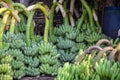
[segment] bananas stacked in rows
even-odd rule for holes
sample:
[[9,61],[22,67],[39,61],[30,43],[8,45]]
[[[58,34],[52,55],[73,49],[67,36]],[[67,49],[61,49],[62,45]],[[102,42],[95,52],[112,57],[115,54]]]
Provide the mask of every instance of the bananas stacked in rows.
[[6,55],[4,50],[2,49],[0,49],[0,80],[13,80],[11,67],[12,57],[10,55]]
[[119,68],[120,63],[113,63],[111,66],[110,61],[106,60],[108,59],[103,59],[103,58],[95,65],[94,70],[92,66],[91,68],[92,65],[93,59],[90,54],[84,61],[77,65],[68,63],[66,63],[64,64],[63,68],[59,68],[58,75],[56,79],[54,80],[120,80],[120,73],[119,75],[120,71],[120,66]]
[[21,53],[23,52],[18,49],[10,49],[6,51],[6,53],[11,55],[13,57],[12,66],[12,70],[14,74],[13,77],[16,79],[21,79],[21,77],[25,76],[25,71],[24,73],[25,69],[24,59],[24,55]]
[[79,49],[83,49],[84,50],[88,47],[95,44],[98,40],[102,38],[106,38],[106,36],[99,32],[93,32],[91,29],[90,31],[89,24],[90,23],[86,23],[82,25],[81,29],[77,29],[76,27],[73,27],[69,25],[65,25],[67,26],[63,25],[59,26],[59,28],[54,28],[53,34],[54,35],[50,36],[50,41],[54,43],[57,47],[59,49],[59,53],[61,54],[60,60],[62,63],[67,62],[73,62],[76,55],[78,55],[75,53],[78,53]]
[[57,75],[58,69],[60,66],[60,62],[58,60],[59,55],[55,46],[51,43],[46,43],[42,42],[39,46],[39,51],[40,57],[39,55],[39,60],[41,64],[40,67],[40,72],[43,74],[50,75],[54,76]]
[[96,64],[95,69],[97,74],[98,80],[105,80],[103,79],[110,80],[119,80],[120,78],[120,67],[117,65],[120,65],[119,63],[113,63],[111,67],[111,65],[110,61],[109,61],[105,59],[101,59],[99,63]]
[[93,73],[90,71],[90,68],[91,62],[90,62],[92,58],[90,56],[88,60],[89,61],[83,61],[80,65],[76,65],[69,63],[68,62],[64,64],[63,68],[59,68],[58,75],[56,79],[57,80],[87,80],[85,79],[90,80],[89,78],[92,76],[89,74]]
[[29,47],[25,46],[23,49],[24,59],[24,63],[26,68],[25,71],[26,75],[32,76],[36,76],[40,74],[39,67],[40,64],[38,56],[38,46],[36,42],[32,42],[32,45]]

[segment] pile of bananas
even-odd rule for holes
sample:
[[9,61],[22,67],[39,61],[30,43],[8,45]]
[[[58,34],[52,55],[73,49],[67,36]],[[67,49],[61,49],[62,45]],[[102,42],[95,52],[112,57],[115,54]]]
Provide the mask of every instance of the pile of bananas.
[[40,74],[39,67],[40,64],[38,56],[38,46],[36,42],[32,42],[32,45],[29,47],[25,46],[23,49],[24,58],[25,70],[26,75],[32,76],[36,76]]
[[75,53],[78,53],[79,49],[83,49],[84,50],[88,48],[89,46],[93,45],[99,40],[103,38],[108,38],[105,35],[100,32],[94,32],[90,29],[89,24],[90,23],[84,23],[80,29],[76,28],[78,27],[73,27],[69,25],[62,25],[57,28],[54,28],[53,33],[52,37],[51,35],[49,41],[53,42],[55,46],[56,45],[58,49],[58,50],[61,55],[60,56],[60,60],[62,63],[67,62],[74,62],[74,59],[77,54]]
[[89,80],[93,80],[89,78],[93,77],[91,75],[93,71],[91,69],[90,71],[91,61],[92,57],[90,56],[86,58],[88,59],[86,60],[84,60],[81,64],[77,65],[69,63],[68,62],[64,64],[63,68],[59,68],[58,75],[56,79],[54,80],[87,80],[85,79]]
[[13,80],[12,74],[13,76],[13,74],[11,66],[12,58],[10,55],[5,54],[5,53],[4,49],[0,49],[0,80]]
[[40,56],[39,54],[39,60],[41,65],[40,66],[40,72],[43,74],[50,75],[54,76],[57,75],[58,69],[60,66],[60,62],[58,60],[59,55],[55,46],[51,43],[40,42],[42,43],[39,45],[39,52]]
[[24,75],[25,77],[25,71],[24,73],[25,69],[24,59],[24,55],[21,53],[23,52],[18,49],[10,49],[6,51],[6,53],[11,55],[13,58],[13,60],[11,64],[12,64],[13,77],[16,79],[21,79]]
[[119,80],[120,78],[120,73],[119,75],[120,71],[120,66],[119,68],[120,63],[117,63],[115,62],[111,65],[110,61],[106,59],[102,58],[98,63],[97,62],[93,69],[92,65],[94,61],[93,57],[90,55],[88,56],[87,56],[85,60],[84,60],[79,64],[77,65],[69,63],[65,63],[63,67],[64,68],[59,68],[58,75],[56,79],[54,80]]

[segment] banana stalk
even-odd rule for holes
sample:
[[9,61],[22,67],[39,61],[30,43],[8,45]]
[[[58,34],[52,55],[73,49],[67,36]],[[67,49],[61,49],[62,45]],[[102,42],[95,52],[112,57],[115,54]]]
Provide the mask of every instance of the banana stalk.
[[80,29],[84,20],[87,13],[85,12],[87,11],[83,11],[83,13],[81,17],[78,21],[77,28]]
[[13,3],[13,6],[16,7],[20,8],[24,11],[26,16],[28,16],[30,12],[27,10],[26,6],[22,5],[24,4],[17,3]]
[[31,46],[30,35],[30,28],[32,24],[34,13],[35,12],[31,12],[28,16],[27,26],[26,31],[26,40],[27,46],[31,47],[29,46]]
[[55,9],[57,5],[57,2],[54,2],[51,8],[50,15],[50,21],[49,25],[50,29],[50,37],[52,34],[53,26],[54,14]]
[[[16,20],[13,16],[11,21],[10,28],[10,34],[14,34],[15,27],[16,23]],[[18,15],[18,11],[14,11],[16,12],[14,13]]]
[[26,9],[31,10],[40,9],[43,13],[45,17],[45,24],[44,37],[44,42],[46,42],[47,44],[48,40],[48,35],[49,25],[48,12],[46,8],[42,5],[39,3],[38,4],[27,7],[29,8]]
[[34,31],[35,23],[33,19],[32,22],[30,29],[30,33],[31,39],[33,41],[35,41],[35,36]]
[[100,26],[97,15],[94,9],[92,10],[93,12],[93,16],[96,23],[97,27],[101,27]]
[[71,25],[71,26],[75,26],[75,22],[72,14],[70,13],[69,12],[69,17]]
[[86,9],[86,11],[87,11],[89,16],[90,26],[93,32],[94,31],[95,31],[93,18],[92,13],[92,11],[89,6],[85,0],[80,0],[82,4]]
[[10,12],[8,11],[6,11],[3,17],[3,20],[1,24],[0,31],[0,48],[4,47],[3,46],[3,43],[2,42],[4,29],[7,22],[8,16],[9,18]]
[[63,15],[64,25],[68,26],[66,25],[69,25],[69,19],[67,13],[67,2],[65,1],[63,5],[64,9],[65,9],[64,14],[66,11],[66,15],[64,17]]

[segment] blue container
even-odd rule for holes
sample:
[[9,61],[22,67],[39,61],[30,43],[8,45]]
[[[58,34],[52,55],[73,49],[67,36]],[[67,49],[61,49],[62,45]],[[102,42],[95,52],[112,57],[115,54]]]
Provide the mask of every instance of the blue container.
[[120,7],[106,7],[105,10],[104,18],[103,25],[102,29],[103,29],[104,34],[105,34],[110,37],[114,39],[119,37],[120,39],[120,36],[118,36],[118,32],[120,28]]

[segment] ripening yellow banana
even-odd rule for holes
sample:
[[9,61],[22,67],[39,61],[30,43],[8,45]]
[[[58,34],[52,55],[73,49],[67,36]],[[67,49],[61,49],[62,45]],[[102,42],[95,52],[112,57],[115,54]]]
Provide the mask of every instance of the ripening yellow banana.
[[3,8],[0,8],[0,14],[1,14],[9,9],[5,7],[1,7]]
[[9,29],[11,20],[11,16],[9,16],[7,20],[7,21],[6,25],[4,29],[7,30]]
[[10,11],[6,11],[4,14],[2,22],[0,28],[0,48],[4,47],[1,45],[3,45],[2,41],[4,29],[6,25],[8,17],[9,17],[10,13]]
[[[17,21],[16,21],[15,17],[12,17],[11,23],[10,26],[10,33],[13,34],[14,32],[15,26]],[[18,11],[15,11],[17,15],[18,15]]]

